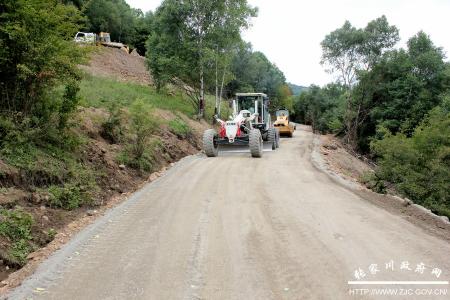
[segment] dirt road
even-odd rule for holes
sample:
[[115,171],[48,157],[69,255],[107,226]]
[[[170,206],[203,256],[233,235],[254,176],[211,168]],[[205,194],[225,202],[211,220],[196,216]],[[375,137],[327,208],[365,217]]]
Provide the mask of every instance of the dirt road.
[[[429,234],[395,214],[386,211],[358,197],[350,190],[332,181],[327,175],[315,168],[311,161],[313,135],[302,128],[292,139],[283,139],[279,151],[266,153],[262,159],[252,159],[249,154],[231,154],[215,158],[208,158],[199,155],[185,159],[174,167],[163,177],[149,185],[80,234],[68,245],[45,262],[34,275],[10,295],[10,299],[170,299],[369,299],[376,298],[372,296],[349,295],[349,288],[360,288],[368,286],[349,286],[347,281],[356,280],[354,271],[365,280],[449,280],[450,264],[450,243]],[[393,287],[450,289],[448,285],[402,285]],[[410,269],[400,269],[401,263],[407,261]],[[416,265],[423,262],[425,268],[416,272]],[[439,277],[431,272],[438,267],[442,272]],[[407,298],[431,299],[413,294]]]

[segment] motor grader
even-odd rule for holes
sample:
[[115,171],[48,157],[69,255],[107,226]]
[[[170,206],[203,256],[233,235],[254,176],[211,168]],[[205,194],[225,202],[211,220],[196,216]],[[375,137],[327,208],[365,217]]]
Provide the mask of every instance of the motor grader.
[[248,147],[252,157],[262,157],[265,143],[269,145],[271,151],[279,147],[279,133],[277,129],[272,126],[270,113],[268,108],[269,104],[269,99],[266,94],[260,93],[238,93],[232,103],[233,112],[228,121],[224,121],[215,116],[216,121],[220,124],[220,128],[218,132],[213,129],[209,129],[204,132],[203,139],[203,147],[205,152],[208,157],[216,157],[219,153],[219,146],[223,151],[227,151],[227,146],[235,146]]
[[296,129],[296,125],[289,121],[289,111],[286,109],[278,109],[276,112],[276,120],[274,123],[274,127],[279,130],[280,135],[284,135],[290,137],[292,137],[294,132]]

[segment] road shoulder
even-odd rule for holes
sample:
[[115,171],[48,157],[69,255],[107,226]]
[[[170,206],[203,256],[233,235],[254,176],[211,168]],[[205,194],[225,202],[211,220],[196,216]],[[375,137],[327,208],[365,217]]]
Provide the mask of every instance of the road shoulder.
[[438,216],[434,214],[429,210],[419,205],[413,203],[411,200],[400,197],[389,192],[385,194],[376,193],[366,187],[359,181],[359,177],[365,172],[373,170],[374,166],[360,158],[356,157],[350,153],[342,146],[338,140],[333,137],[315,134],[313,144],[311,159],[315,168],[327,174],[330,179],[357,195],[360,198],[371,203],[376,206],[382,208],[391,213],[399,216],[422,229],[429,234],[433,235],[450,242],[450,223],[446,217]]

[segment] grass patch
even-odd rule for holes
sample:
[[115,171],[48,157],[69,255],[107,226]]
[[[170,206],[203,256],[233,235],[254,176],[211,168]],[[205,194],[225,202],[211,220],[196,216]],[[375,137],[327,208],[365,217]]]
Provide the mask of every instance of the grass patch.
[[[80,88],[79,95],[81,99],[81,105],[86,107],[109,108],[113,105],[120,107],[128,107],[137,99],[141,99],[146,103],[150,105],[154,108],[168,110],[172,112],[179,112],[191,117],[197,115],[197,110],[192,105],[187,97],[181,91],[173,95],[163,92],[157,93],[155,87],[134,83],[120,82],[111,78],[94,76],[86,73],[80,84]],[[211,95],[205,95],[205,111],[207,120],[211,120],[214,112],[215,97]],[[231,112],[228,102],[223,101],[221,106],[222,114],[222,118],[227,119]]]
[[195,110],[185,97],[180,93],[173,96],[161,93],[159,95],[153,87],[132,83],[119,82],[113,79],[98,77],[86,74],[81,82],[79,94],[82,100],[81,105],[88,107],[107,108],[111,106],[111,102],[123,107],[128,107],[137,99],[141,99],[146,103],[155,108],[165,109],[171,111],[177,111],[185,114],[189,116],[194,116]]
[[8,210],[0,208],[0,235],[6,238],[9,242],[10,246],[4,258],[10,264],[22,266],[26,263],[28,254],[34,249],[29,245],[32,238],[31,229],[34,221],[31,215],[25,212],[20,209]]
[[50,193],[49,202],[50,206],[56,208],[60,208],[70,210],[77,208],[83,205],[87,205],[92,203],[92,199],[90,194],[86,187],[81,185],[73,184],[67,184],[63,186],[50,186],[48,189],[49,195]]
[[[70,132],[60,134],[58,142],[35,141],[27,136],[31,134],[26,131],[20,132],[18,129],[14,136],[14,139],[10,137],[1,144],[0,153],[3,161],[19,170],[21,174],[20,185],[27,190],[45,192],[49,191],[50,195],[54,196],[49,204],[55,207],[70,209],[76,208],[75,203],[83,204],[91,202],[87,198],[91,197],[98,188],[96,182],[97,173],[82,162],[82,158],[84,147],[84,138]],[[66,194],[59,190],[65,190],[68,186],[72,194],[76,188],[79,192],[81,201],[73,201],[73,197],[69,202],[63,199]]]
[[155,138],[148,142],[144,150],[144,151],[140,157],[136,157],[134,147],[131,145],[127,146],[122,152],[120,152],[116,159],[117,159],[118,163],[126,165],[143,173],[148,173],[154,171],[155,158],[154,153],[163,147],[161,140],[159,138]]
[[183,120],[178,117],[174,119],[170,121],[169,120],[168,127],[169,125],[169,130],[180,138],[183,139],[188,138],[192,136],[192,130],[190,126]]

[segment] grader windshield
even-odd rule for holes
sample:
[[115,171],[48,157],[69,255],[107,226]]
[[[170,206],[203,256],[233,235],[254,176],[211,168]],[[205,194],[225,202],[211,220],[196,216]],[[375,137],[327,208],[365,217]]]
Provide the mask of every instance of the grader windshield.
[[236,114],[243,110],[248,110],[251,114],[258,113],[257,123],[264,123],[265,119],[269,116],[268,113],[268,96],[262,93],[239,93],[236,95],[235,112]]
[[238,111],[245,110],[247,110],[251,112],[252,114],[255,113],[255,101],[259,101],[258,96],[239,96],[237,106],[238,104]]

